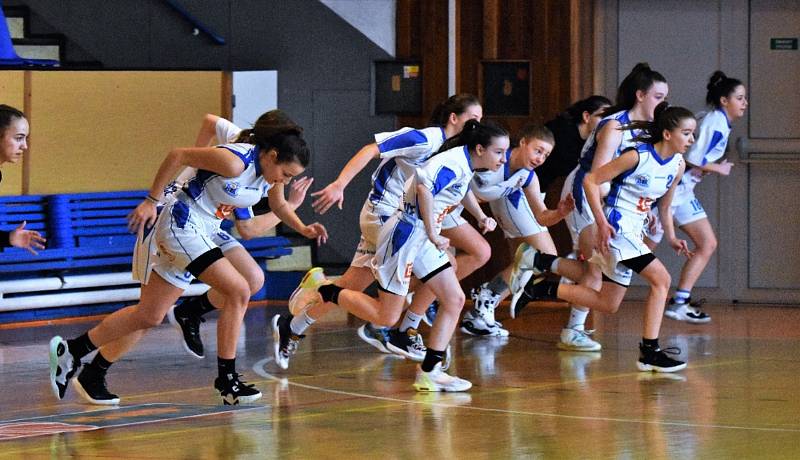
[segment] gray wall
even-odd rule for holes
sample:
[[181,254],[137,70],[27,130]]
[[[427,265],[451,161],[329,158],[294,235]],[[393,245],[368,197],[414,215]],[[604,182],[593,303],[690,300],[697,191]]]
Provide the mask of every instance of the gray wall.
[[[728,151],[728,159],[736,164],[730,177],[709,176],[696,190],[720,239],[718,251],[699,281],[694,296],[707,296],[713,299],[776,303],[800,303],[800,236],[796,230],[800,219],[795,205],[800,174],[800,140],[753,134],[753,126],[780,126],[788,120],[795,126],[797,122],[795,101],[800,80],[800,72],[777,72],[775,66],[758,65],[770,60],[797,66],[800,51],[785,51],[779,55],[769,49],[767,40],[750,35],[755,31],[781,37],[800,35],[800,0],[719,0],[698,2],[693,0],[598,0],[604,32],[598,41],[598,70],[601,74],[601,86],[606,94],[613,95],[617,84],[637,62],[646,61],[667,77],[670,88],[669,100],[672,104],[685,106],[695,111],[704,110],[705,87],[711,73],[718,68],[752,88],[769,88],[770,100],[752,90],[748,115],[734,124]],[[675,285],[683,262],[664,245],[656,252],[670,270]],[[739,151],[736,140],[747,143],[755,152]]]
[[[313,154],[309,173],[315,177],[314,189],[319,189],[333,180],[347,160],[361,145],[372,141],[372,133],[394,129],[394,117],[370,117],[370,71],[372,61],[390,59],[390,55],[317,0],[194,0],[181,2],[194,16],[227,40],[224,46],[215,45],[206,36],[192,36],[190,25],[159,0],[6,0],[6,5],[27,4],[44,27],[63,33],[81,49],[80,59],[93,58],[114,69],[208,69],[247,70],[266,69],[278,71],[278,105],[305,127]],[[330,228],[331,240],[318,254],[321,262],[348,262],[359,239],[358,213],[369,188],[368,175],[364,173],[346,191],[346,209],[333,211],[318,219]],[[317,219],[306,210],[300,213],[306,219]]]

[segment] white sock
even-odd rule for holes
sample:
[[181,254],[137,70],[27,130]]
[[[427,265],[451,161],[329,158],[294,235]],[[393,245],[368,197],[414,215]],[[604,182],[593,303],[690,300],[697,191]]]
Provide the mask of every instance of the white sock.
[[410,328],[417,329],[419,328],[419,325],[423,317],[423,315],[416,314],[410,310],[408,310],[405,315],[401,324],[399,330],[404,332]]
[[302,335],[305,330],[313,324],[316,320],[310,317],[306,311],[297,316],[294,317],[290,323],[290,328],[293,333],[297,335]]
[[573,306],[571,309],[570,316],[567,327],[573,329],[583,331],[586,320],[589,313],[588,309],[584,311],[577,308]]
[[675,293],[674,298],[676,304],[684,304],[688,303],[689,297],[690,299],[691,291],[690,290],[676,289]]

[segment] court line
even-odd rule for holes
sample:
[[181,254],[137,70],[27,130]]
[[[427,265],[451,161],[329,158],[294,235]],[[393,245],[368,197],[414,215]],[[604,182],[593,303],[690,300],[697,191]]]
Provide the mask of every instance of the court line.
[[[732,425],[694,423],[688,422],[677,422],[607,417],[585,416],[547,413],[543,412],[523,411],[451,404],[423,401],[418,401],[353,392],[294,382],[285,377],[277,377],[265,371],[264,367],[275,360],[272,356],[256,362],[251,369],[257,374],[265,378],[306,389],[358,398],[368,399],[406,404],[411,404],[440,407],[445,408],[470,410],[480,412],[497,413],[522,416],[531,416],[590,421],[601,421],[668,426],[687,428],[712,428],[751,431],[780,432],[789,432],[800,433],[800,428],[784,428],[752,427]],[[515,388],[507,390],[516,391],[522,391],[526,388]],[[602,378],[618,378],[623,375],[616,375]],[[714,367],[713,363],[702,367]],[[589,379],[583,382],[594,381]],[[563,385],[563,381],[557,385]]]

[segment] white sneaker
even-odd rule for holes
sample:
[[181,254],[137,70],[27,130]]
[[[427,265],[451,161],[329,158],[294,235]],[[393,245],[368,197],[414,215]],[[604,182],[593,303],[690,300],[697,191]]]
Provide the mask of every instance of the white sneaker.
[[482,318],[486,325],[490,327],[495,325],[495,309],[500,299],[500,295],[496,294],[487,287],[489,283],[484,283],[476,289],[472,289],[471,295],[474,305],[473,311],[479,315]]
[[473,308],[465,314],[463,319],[460,324],[460,330],[469,335],[476,336],[499,337],[508,337],[510,332],[506,329],[502,328],[500,322],[495,322],[492,326],[487,325],[484,319]]
[[441,363],[437,363],[433,369],[429,372],[422,371],[421,366],[417,367],[416,381],[413,385],[416,390],[422,392],[460,392],[469,390],[472,386],[472,383],[468,381],[455,376],[451,376],[443,371]]
[[592,331],[579,330],[571,328],[565,328],[561,330],[560,340],[557,346],[559,349],[573,351],[579,351],[583,352],[590,351],[600,351],[602,347],[601,344],[593,340],[589,336],[594,332]]
[[307,272],[300,284],[290,296],[288,306],[292,315],[296,316],[311,307],[323,301],[318,292],[318,287],[333,283],[326,279],[322,268],[318,267],[314,267]]
[[[703,324],[711,322],[711,317],[700,309],[696,308],[692,304],[688,302],[681,304],[673,302],[675,301],[671,298],[664,312],[664,315],[669,318],[674,320],[687,322],[697,324]],[[697,303],[697,305],[702,305],[703,301],[702,300]]]

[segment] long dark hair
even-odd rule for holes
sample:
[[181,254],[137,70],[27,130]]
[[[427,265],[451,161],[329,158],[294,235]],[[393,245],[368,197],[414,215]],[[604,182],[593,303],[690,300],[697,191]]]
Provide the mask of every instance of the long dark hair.
[[492,139],[509,135],[505,129],[495,123],[488,121],[482,123],[475,120],[468,120],[465,124],[463,130],[458,134],[446,140],[439,149],[437,153],[440,153],[465,144],[472,151],[478,144],[487,147],[491,144]]
[[646,91],[652,87],[655,82],[661,82],[666,83],[665,77],[658,72],[651,69],[648,63],[638,63],[634,67],[621,83],[617,92],[615,105],[606,109],[603,113],[603,117],[623,110],[629,110],[634,107],[636,100],[636,95],[637,91]]
[[671,130],[680,126],[680,122],[685,119],[695,119],[694,114],[689,110],[683,107],[673,106],[669,106],[668,102],[664,101],[654,108],[654,121],[637,121],[624,125],[619,129],[628,130],[642,130],[633,140],[636,142],[655,144],[663,140],[663,134],[664,130]]
[[13,107],[4,104],[0,104],[0,135],[4,133],[14,120],[18,119],[25,118],[23,112]]
[[728,77],[721,71],[717,70],[711,76],[707,85],[707,91],[706,100],[707,104],[717,109],[721,109],[721,104],[720,99],[723,97],[729,97],[735,90],[738,86],[742,86],[743,84],[740,80]]
[[253,127],[241,131],[235,142],[243,142],[258,145],[263,152],[274,148],[277,152],[277,162],[282,163],[296,162],[304,167],[308,166],[310,154],[307,144],[302,137],[303,129],[292,120],[285,112],[276,109],[266,112],[259,117]]
[[559,116],[570,121],[574,124],[579,125],[582,121],[582,116],[584,112],[593,113],[602,107],[607,106],[611,106],[612,102],[604,96],[600,95],[592,95],[584,99],[578,101],[574,103],[562,112]]
[[437,105],[434,109],[429,120],[428,126],[445,126],[451,114],[461,115],[470,107],[474,105],[480,105],[479,99],[474,95],[466,93],[452,95],[446,100]]

